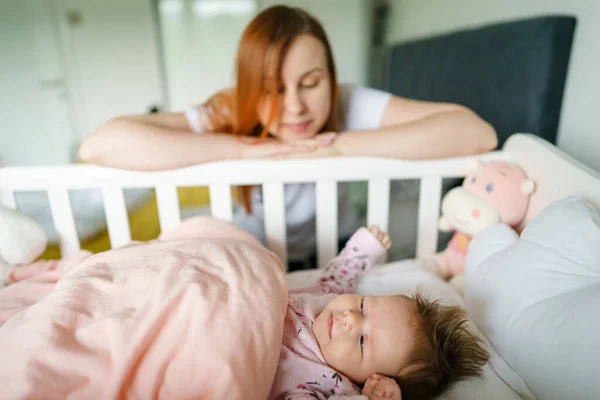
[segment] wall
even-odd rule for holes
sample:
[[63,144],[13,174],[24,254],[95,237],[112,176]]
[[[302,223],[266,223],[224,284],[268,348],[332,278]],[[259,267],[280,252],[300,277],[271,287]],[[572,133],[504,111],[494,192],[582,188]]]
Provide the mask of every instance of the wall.
[[[78,81],[78,90],[72,95],[79,118],[78,134],[82,137],[90,133],[102,123],[117,115],[133,113],[145,113],[154,105],[162,106],[163,96],[161,89],[157,37],[154,24],[152,2],[148,0],[56,0],[62,20],[65,48],[68,58],[70,78]],[[64,17],[71,11],[77,11],[81,16],[81,22],[64,27]]]
[[62,164],[69,161],[70,149],[74,139],[69,113],[68,100],[66,93],[63,66],[57,50],[58,46],[58,33],[53,24],[52,10],[48,3],[35,0],[0,0],[0,155],[3,165],[25,165]]
[[[109,118],[126,113],[145,113],[154,104],[162,105],[163,99],[160,83],[158,48],[152,16],[152,3],[148,0],[18,0],[0,0],[0,53],[2,57],[0,69],[0,155],[6,165],[64,164],[72,161],[80,140]],[[69,15],[79,15],[79,22],[69,22]]]
[[160,12],[161,34],[167,75],[170,109],[179,110],[203,101],[216,91],[232,85],[235,55],[239,39],[246,25],[254,15],[256,10],[237,14],[223,14],[212,16],[203,15],[194,11],[193,1],[187,0],[183,1],[161,0],[159,7]]
[[578,17],[559,128],[558,146],[568,153],[596,170],[600,170],[600,134],[597,123],[598,103],[598,94],[600,90],[600,47],[597,42],[600,35],[600,1],[592,0],[527,0],[484,1],[476,0],[455,0],[451,2],[440,0],[392,0],[387,42],[391,43],[443,33],[463,28],[514,19],[550,14],[568,14]]
[[285,1],[271,0],[258,0],[255,8],[252,12],[207,17],[196,14],[193,8],[193,0],[161,0],[160,17],[171,110],[178,110],[203,101],[217,90],[234,84],[234,64],[238,43],[242,33],[248,23],[260,10],[275,4],[285,4],[302,7],[316,16],[323,24],[329,36],[337,64],[338,77],[341,82],[366,83],[367,75],[368,15],[369,0],[289,0]]
[[275,4],[286,4],[303,8],[315,16],[323,25],[330,40],[336,62],[338,77],[339,82],[345,82],[363,84],[367,83],[369,30],[369,18],[370,1],[366,0],[287,0],[283,1],[273,0],[260,0],[261,6],[265,7]]

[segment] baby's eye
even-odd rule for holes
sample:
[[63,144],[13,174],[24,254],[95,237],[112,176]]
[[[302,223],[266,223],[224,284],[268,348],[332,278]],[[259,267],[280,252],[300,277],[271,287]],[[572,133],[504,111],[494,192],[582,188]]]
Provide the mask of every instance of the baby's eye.
[[360,309],[361,313],[363,313],[364,307],[363,308],[364,302],[364,296],[361,300]]
[[361,335],[360,338],[360,343],[361,351],[363,350],[364,342],[364,335]]

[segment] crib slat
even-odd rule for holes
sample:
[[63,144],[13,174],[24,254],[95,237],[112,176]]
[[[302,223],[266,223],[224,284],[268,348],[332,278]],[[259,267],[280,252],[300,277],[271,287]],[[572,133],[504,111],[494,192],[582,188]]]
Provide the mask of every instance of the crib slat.
[[66,257],[74,253],[80,249],[80,244],[77,232],[70,200],[68,189],[50,189],[47,191],[53,221],[59,238],[59,244],[62,257]]
[[107,224],[112,249],[113,248],[121,247],[131,241],[131,236],[127,212],[126,205],[122,188],[113,186],[109,187],[104,187],[102,191],[104,202]]
[[[367,219],[368,225],[377,224],[382,230],[389,232],[390,195],[390,179],[373,179],[368,181],[368,196]],[[387,254],[383,254],[378,260],[380,262],[385,262],[387,258]]]
[[390,179],[373,179],[368,181],[368,198],[367,219],[369,225],[374,224],[378,224],[382,230],[389,230],[390,193]]
[[0,192],[0,204],[6,207],[11,208],[16,210],[17,208],[16,200],[14,192],[11,190],[5,189],[1,189]]
[[337,255],[338,245],[338,185],[336,181],[318,181],[316,184],[316,231],[318,263],[318,268],[325,268],[328,261]]
[[213,217],[219,218],[230,222],[233,218],[231,191],[230,185],[220,183],[218,184],[213,184],[209,186],[210,200],[211,213]]
[[434,254],[437,248],[438,232],[437,226],[439,217],[440,209],[442,182],[441,176],[428,176],[421,179],[419,201],[417,242],[416,257],[422,257]]
[[262,184],[265,217],[264,215],[267,247],[276,254],[278,255],[282,263],[287,270],[288,265],[287,252],[287,235],[286,228],[285,207],[284,184],[281,182],[271,182]]
[[160,185],[156,187],[156,194],[158,209],[159,220],[162,233],[163,232],[172,229],[179,224],[181,220],[178,196],[177,187],[172,185]]

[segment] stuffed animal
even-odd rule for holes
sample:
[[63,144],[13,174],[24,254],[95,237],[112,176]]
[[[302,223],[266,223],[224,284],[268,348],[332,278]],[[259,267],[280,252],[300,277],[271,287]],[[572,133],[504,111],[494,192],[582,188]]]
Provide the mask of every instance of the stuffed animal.
[[[528,179],[522,169],[514,163],[499,161],[491,161],[486,163],[480,162],[477,168],[466,176],[461,187],[454,188],[447,193],[442,202],[442,215],[439,220],[438,226],[441,231],[455,231],[446,249],[434,256],[435,268],[438,275],[443,278],[462,277],[464,272],[464,262],[468,246],[473,236],[485,228],[498,223],[504,223],[512,227],[519,225],[525,217],[529,203],[529,199],[535,188],[534,182]],[[462,286],[462,281],[455,282],[457,286]]]
[[18,265],[31,263],[43,253],[47,245],[47,237],[46,233],[40,225],[33,220],[20,214],[16,211],[6,207],[0,206],[0,287],[5,285],[11,270]]

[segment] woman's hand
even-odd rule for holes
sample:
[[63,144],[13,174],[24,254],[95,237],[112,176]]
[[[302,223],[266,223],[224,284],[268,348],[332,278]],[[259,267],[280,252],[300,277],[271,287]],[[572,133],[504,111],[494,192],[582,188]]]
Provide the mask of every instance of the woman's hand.
[[336,137],[335,133],[324,133],[308,139],[291,142],[284,142],[279,139],[273,138],[267,138],[255,143],[256,138],[245,137],[241,138],[245,145],[241,157],[243,159],[276,159],[297,158],[314,157],[316,153],[327,152],[334,142]]
[[383,400],[388,399],[397,400],[401,400],[401,391],[399,386],[395,380],[379,374],[373,374],[366,382],[363,389],[362,394],[366,396],[371,400]]
[[330,132],[326,133],[319,134],[316,138],[326,141],[326,144],[317,147],[311,151],[306,152],[292,152],[275,158],[277,159],[295,159],[318,158],[334,157],[341,156],[342,154],[336,143],[338,136],[335,132]]

